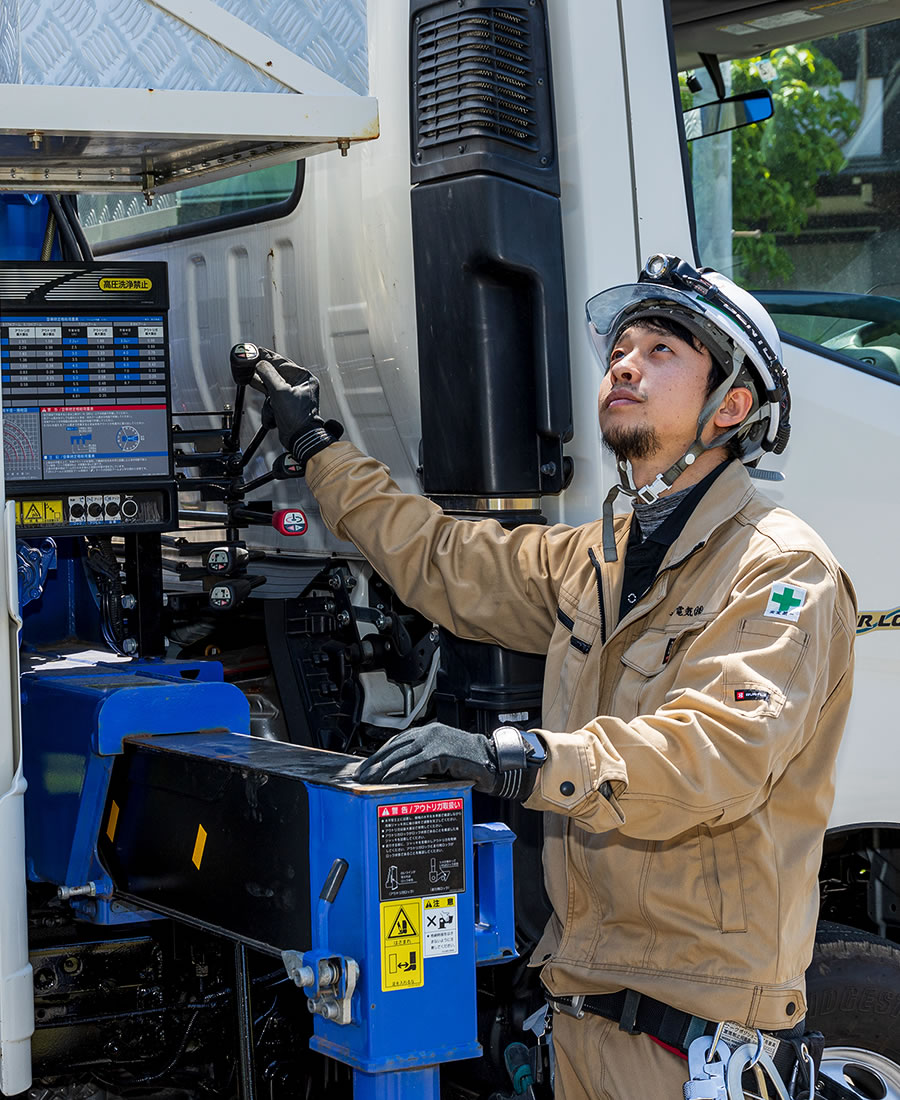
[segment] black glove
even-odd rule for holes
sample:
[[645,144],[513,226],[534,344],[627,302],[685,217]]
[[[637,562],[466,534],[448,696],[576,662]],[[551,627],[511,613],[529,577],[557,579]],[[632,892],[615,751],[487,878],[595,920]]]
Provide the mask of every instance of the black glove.
[[261,356],[250,384],[253,388],[265,393],[269,400],[281,442],[285,449],[290,452],[304,471],[306,460],[343,436],[343,427],[336,420],[323,421],[319,414],[319,383],[310,372],[271,350],[259,347]]
[[489,738],[481,734],[469,733],[435,721],[424,726],[409,729],[395,736],[359,766],[354,777],[359,783],[402,783],[426,776],[445,775],[458,779],[473,781],[476,789],[485,793],[524,801],[533,789],[539,764],[544,758],[514,727],[501,727]]

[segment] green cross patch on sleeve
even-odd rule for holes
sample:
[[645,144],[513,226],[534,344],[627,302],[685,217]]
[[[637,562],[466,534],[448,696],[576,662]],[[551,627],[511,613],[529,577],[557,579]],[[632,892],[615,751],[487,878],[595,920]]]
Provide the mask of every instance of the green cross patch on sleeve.
[[798,621],[800,611],[805,601],[807,593],[807,589],[785,582],[777,582],[772,585],[764,616],[793,621]]

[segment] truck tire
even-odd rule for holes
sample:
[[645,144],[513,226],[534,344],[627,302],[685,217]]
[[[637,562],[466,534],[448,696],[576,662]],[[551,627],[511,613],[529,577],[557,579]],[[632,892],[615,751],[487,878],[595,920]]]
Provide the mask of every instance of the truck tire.
[[822,921],[818,928],[812,963],[807,971],[808,1019],[810,1030],[820,1030],[826,1038],[822,1072],[849,1087],[865,1100],[900,1100],[900,947],[887,940],[850,927]]

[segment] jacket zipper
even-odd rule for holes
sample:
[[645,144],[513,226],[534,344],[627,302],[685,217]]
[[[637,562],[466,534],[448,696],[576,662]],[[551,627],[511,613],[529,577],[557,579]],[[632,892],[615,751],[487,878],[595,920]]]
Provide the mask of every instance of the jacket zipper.
[[601,644],[605,644],[606,638],[606,626],[603,603],[603,593],[601,567],[599,562],[592,548],[588,548],[588,554],[595,571],[597,583],[598,607],[600,622],[600,632]]
[[[606,644],[606,624],[603,606],[603,594],[601,566],[592,548],[588,548],[588,554],[595,571],[597,583],[598,603],[600,618],[600,629],[601,643]],[[706,545],[706,540],[695,545],[690,551],[677,561],[671,563],[657,573],[650,587],[644,595],[642,600],[649,596],[661,576],[666,573],[680,567],[698,552]]]
[[706,546],[706,540],[695,545],[690,551],[677,561],[671,563],[657,573],[653,583],[655,584],[657,579],[665,573],[680,567],[689,560],[698,552]]

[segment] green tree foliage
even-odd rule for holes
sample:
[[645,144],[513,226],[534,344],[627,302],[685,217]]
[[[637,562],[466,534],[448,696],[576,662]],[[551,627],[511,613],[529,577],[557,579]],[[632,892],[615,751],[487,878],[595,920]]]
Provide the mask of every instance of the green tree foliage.
[[[795,234],[802,230],[818,203],[816,187],[820,174],[837,172],[846,164],[842,149],[860,121],[858,107],[839,90],[841,74],[837,67],[810,43],[775,49],[767,56],[776,74],[768,85],[774,100],[774,118],[733,131],[732,164],[733,225],[736,230],[763,230],[758,238],[736,237],[733,244],[736,267],[743,283],[783,283],[791,276],[794,267],[787,253],[776,243],[776,234]],[[760,58],[732,61],[732,92],[737,93],[761,87],[758,67]]]

